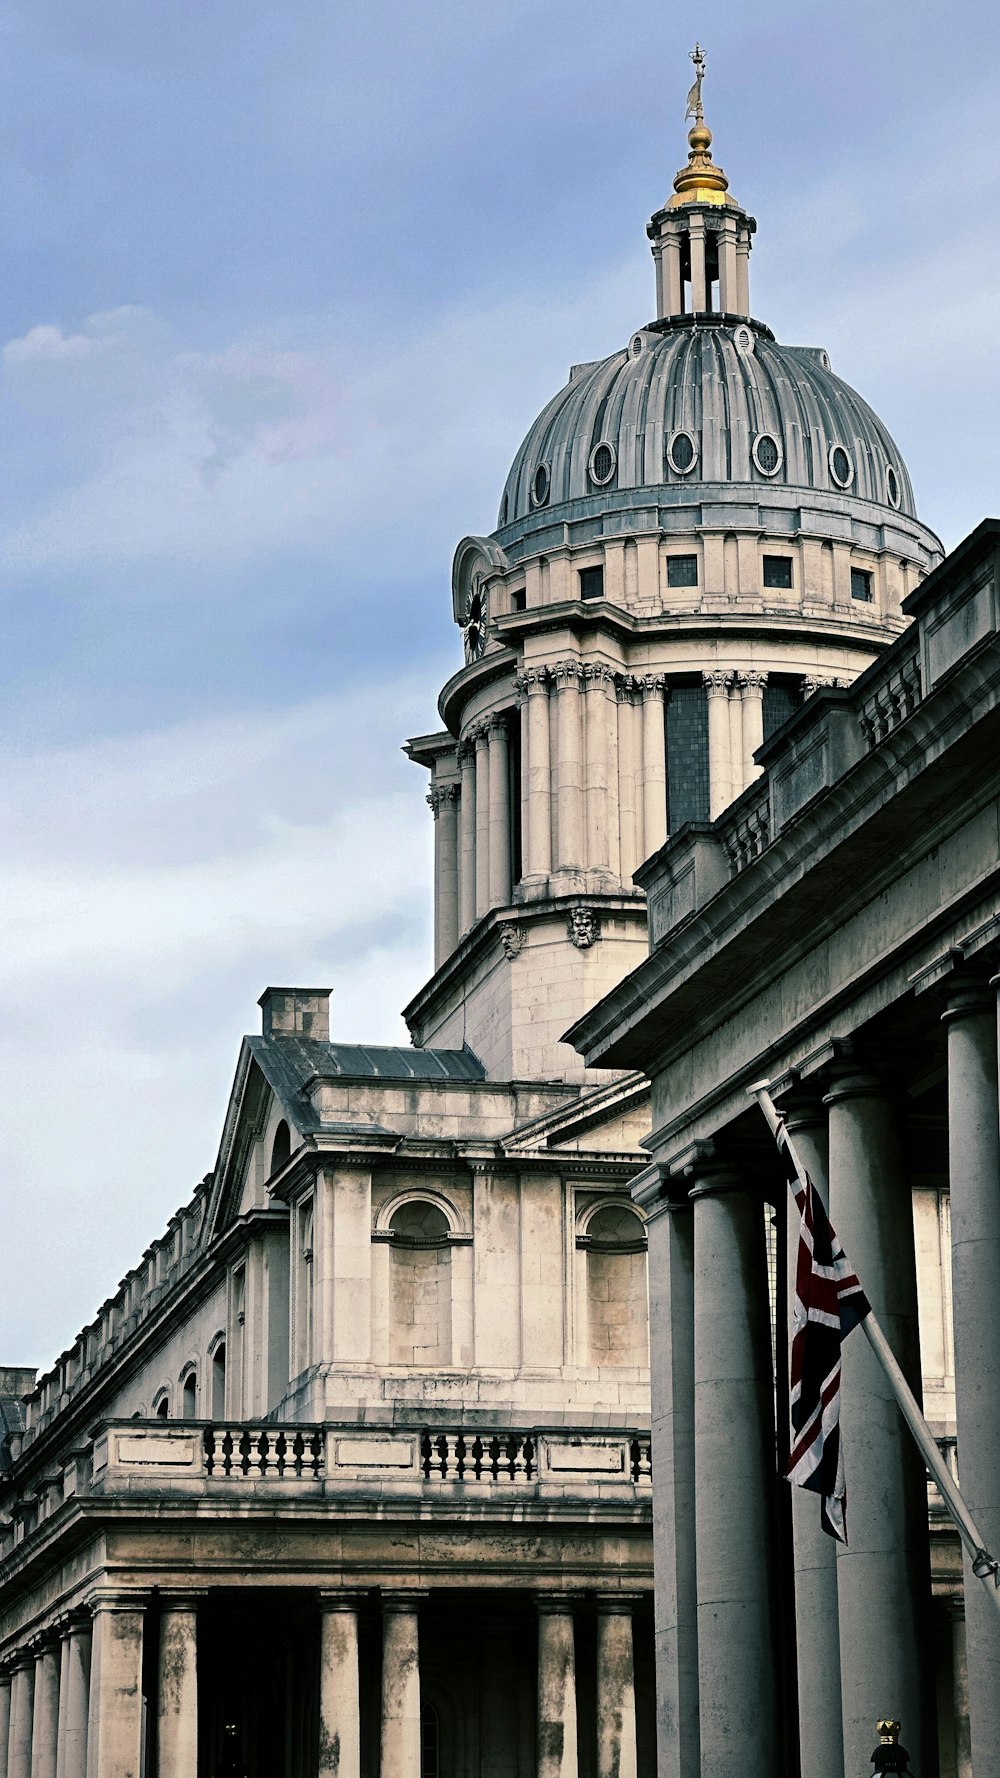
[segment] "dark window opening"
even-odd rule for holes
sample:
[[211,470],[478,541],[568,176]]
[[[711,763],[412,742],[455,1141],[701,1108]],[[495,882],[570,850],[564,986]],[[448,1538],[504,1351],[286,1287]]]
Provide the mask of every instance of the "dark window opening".
[[873,576],[871,572],[851,567],[851,599],[867,602],[873,602]]
[[197,1413],[196,1390],[196,1373],[192,1370],[185,1376],[182,1387],[182,1408],[181,1417],[186,1420],[195,1418]]
[[155,1417],[159,1417],[165,1419],[169,1417],[169,1399],[165,1393],[157,1403],[154,1411]]
[[288,1161],[291,1151],[291,1146],[289,1126],[285,1120],[281,1120],[276,1129],[272,1146],[270,1169],[270,1174],[274,1173]]
[[212,1401],[211,1406],[213,1419],[219,1420],[225,1417],[226,1346],[222,1340],[215,1348],[212,1358]]
[[584,568],[579,571],[580,593],[581,600],[594,599],[602,597],[604,592],[604,571],[602,566]]
[[763,559],[763,583],[765,588],[789,590],[793,587],[793,566],[791,557],[765,555]]
[[441,1771],[440,1758],[440,1726],[437,1712],[430,1703],[422,1703],[420,1713],[420,1778],[440,1778]]
[[696,555],[672,555],[667,558],[667,588],[697,587],[698,583],[698,559]]
[[511,605],[513,613],[523,612],[526,608],[526,593],[525,589],[517,589],[512,592],[511,599]]
[[699,684],[672,683],[670,687],[666,710],[667,817],[668,833],[673,834],[687,821],[708,821],[709,814],[708,710],[704,688]]
[[800,706],[802,702],[801,682],[770,676],[764,689],[763,698],[763,733],[765,741],[783,725]]

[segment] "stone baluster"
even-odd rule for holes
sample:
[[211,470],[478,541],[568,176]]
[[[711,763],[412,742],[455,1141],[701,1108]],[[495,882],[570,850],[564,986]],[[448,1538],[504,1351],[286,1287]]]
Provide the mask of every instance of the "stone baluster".
[[87,1778],[87,1743],[91,1658],[91,1616],[87,1609],[77,1609],[68,1614],[60,1623],[62,1638],[62,1655],[60,1668],[59,1743],[56,1778]]
[[51,1629],[37,1637],[32,1644],[35,1660],[31,1745],[31,1778],[56,1778],[60,1661],[58,1636]]
[[[837,1560],[844,1764],[847,1772],[865,1771],[871,1750],[871,1726],[892,1698],[892,1713],[905,1723],[914,1771],[933,1770],[927,1718],[933,1691],[923,1665],[923,1614],[930,1589],[925,1471],[881,1368],[864,1337],[851,1336],[843,1345],[841,1427],[846,1457],[849,1545],[838,1545]],[[911,1185],[904,1166],[896,1108],[886,1085],[847,1056],[837,1064],[826,1099],[829,1110],[829,1183],[831,1220],[912,1389],[920,1396],[920,1372]]]
[[321,1633],[320,1644],[320,1715],[318,1772],[321,1778],[361,1778],[360,1688],[358,1626],[359,1599],[350,1595],[325,1592],[320,1594]]
[[765,672],[747,671],[738,675],[742,701],[742,741],[743,749],[742,776],[744,789],[761,774],[762,767],[755,763],[754,754],[763,745],[764,735],[763,710],[763,698],[768,676]]
[[476,785],[475,752],[468,735],[457,750],[461,775],[459,831],[459,914],[460,936],[464,937],[474,924],[476,917]]
[[578,1778],[578,1754],[575,1674],[575,1648],[572,1606],[565,1598],[539,1596],[536,1601],[538,1616],[537,1727],[537,1778]]
[[600,1595],[597,1600],[597,1778],[637,1778],[637,1759],[632,1611],[633,1599],[624,1595]]
[[706,1778],[773,1778],[778,1759],[771,1531],[774,1475],[773,1379],[770,1344],[763,1205],[735,1167],[706,1147],[690,1168],[694,1217],[694,1372],[695,1504],[701,1769]]
[[475,839],[475,903],[476,919],[482,918],[490,909],[490,814],[489,739],[486,722],[480,722],[469,732],[475,747],[475,800],[476,816]]
[[666,758],[664,707],[664,676],[660,674],[645,674],[639,682],[642,696],[643,805],[643,856],[648,858],[664,844],[667,835]]
[[[841,1705],[836,1543],[821,1527],[818,1496],[794,1486],[791,1490],[795,1623],[799,1700],[799,1730],[802,1770],[812,1778],[844,1778]],[[825,1205],[828,1197],[828,1156],[827,1115],[820,1093],[801,1090],[783,1100],[782,1109],[787,1128],[813,1184]],[[789,1345],[793,1329],[794,1292],[799,1242],[800,1219],[790,1195],[785,1216]]]
[[197,1654],[197,1593],[167,1593],[162,1596],[158,1672],[158,1759],[157,1778],[191,1778],[197,1771],[198,1727]]
[[8,1750],[8,1778],[31,1778],[31,1754],[35,1660],[27,1647],[17,1650],[13,1664]]
[[494,714],[487,723],[489,788],[489,901],[491,907],[506,906],[511,899],[511,839],[508,730],[506,714]]
[[585,862],[584,798],[582,738],[581,666],[576,659],[567,659],[555,664],[558,757],[557,762],[557,820],[556,825],[557,869],[579,871]]
[[729,692],[732,674],[719,670],[704,672],[703,677],[708,705],[709,805],[710,818],[715,820],[733,799],[734,790],[732,774],[732,747],[730,729]]
[[657,1740],[660,1778],[698,1778],[700,1767],[699,1730],[699,1693],[695,1541],[693,1213],[685,1185],[674,1186],[651,1167],[633,1187],[634,1197],[646,1214],[650,1297],[651,1455],[657,1479],[653,1522]]
[[381,1704],[381,1775],[387,1778],[421,1778],[418,1594],[408,1593],[382,1593],[383,1625],[383,1650]]
[[93,1615],[91,1680],[89,1701],[87,1778],[138,1778],[142,1747],[142,1695],[141,1684],[144,1619],[144,1602],[133,1595],[100,1591],[91,1600]]
[[[1000,1546],[1000,1175],[1000,1107],[998,1099],[997,985],[970,973],[952,978],[944,1017],[947,1037],[949,1163],[957,1431],[962,1493],[989,1549]],[[1000,1754],[1000,1618],[965,1556],[965,1624],[970,1728],[974,1769]]]

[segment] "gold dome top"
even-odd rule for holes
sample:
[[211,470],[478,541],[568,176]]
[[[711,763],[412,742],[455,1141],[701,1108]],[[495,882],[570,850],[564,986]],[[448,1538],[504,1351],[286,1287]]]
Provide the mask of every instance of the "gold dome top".
[[712,133],[704,121],[701,93],[707,59],[699,44],[690,55],[695,67],[696,78],[688,96],[686,116],[695,118],[688,138],[690,151],[687,166],[678,171],[674,180],[674,193],[666,207],[673,208],[697,203],[735,207],[735,200],[728,196],[728,179],[723,170],[713,163],[711,153]]

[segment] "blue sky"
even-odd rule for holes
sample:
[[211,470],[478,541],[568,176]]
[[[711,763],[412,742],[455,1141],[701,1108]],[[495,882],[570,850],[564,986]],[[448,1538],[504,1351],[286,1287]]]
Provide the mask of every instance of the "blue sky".
[[0,1362],[46,1362],[66,1344],[212,1163],[241,1033],[257,1027],[256,997],[270,980],[331,983],[336,1036],[398,1039],[398,1010],[429,971],[430,815],[399,741],[434,725],[436,689],[460,659],[448,601],[450,553],[461,534],[492,528],[506,467],[530,421],[576,362],[616,349],[653,310],[646,226],[683,157],[687,53],[697,35],[709,48],[706,112],[735,193],[758,218],[751,306],[785,341],[821,345],[885,418],[910,466],[923,516],[951,546],[1000,501],[997,341],[1000,15],[992,5],[717,3],[707,11],[585,1],[348,5],[311,0],[9,0],[0,17],[0,898],[0,1160],[5,1196]]

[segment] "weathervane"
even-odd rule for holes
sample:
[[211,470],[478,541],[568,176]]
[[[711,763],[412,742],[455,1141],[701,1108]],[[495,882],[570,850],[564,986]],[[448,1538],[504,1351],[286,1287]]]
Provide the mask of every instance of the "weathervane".
[[689,55],[694,65],[696,77],[688,95],[685,119],[694,118],[697,123],[703,123],[702,87],[706,66],[706,59],[700,43],[696,43],[695,50]]

